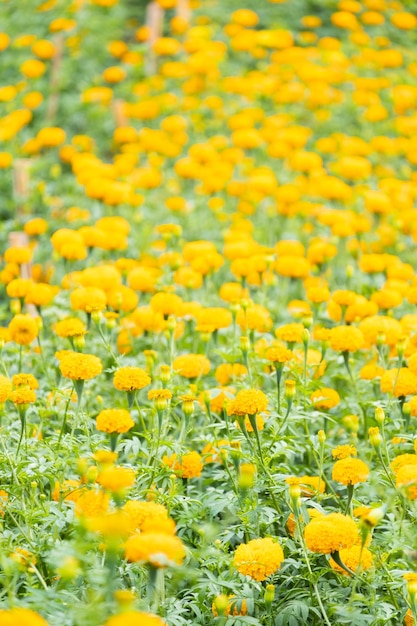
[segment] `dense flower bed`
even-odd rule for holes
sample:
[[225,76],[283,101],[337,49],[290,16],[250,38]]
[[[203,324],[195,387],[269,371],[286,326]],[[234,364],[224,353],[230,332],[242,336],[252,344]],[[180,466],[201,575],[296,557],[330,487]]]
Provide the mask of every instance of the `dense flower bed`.
[[417,437],[417,275],[415,270],[417,235],[417,17],[415,3],[390,0],[210,0],[157,0],[147,7],[125,0],[6,0],[1,3],[0,172],[0,626],[171,626],[216,624],[220,626],[393,625],[417,623]]

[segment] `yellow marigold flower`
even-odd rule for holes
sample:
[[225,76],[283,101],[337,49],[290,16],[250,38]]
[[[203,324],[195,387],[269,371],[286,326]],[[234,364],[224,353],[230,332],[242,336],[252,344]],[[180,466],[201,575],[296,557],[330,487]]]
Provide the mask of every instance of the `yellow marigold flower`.
[[328,554],[352,547],[357,542],[358,536],[358,529],[353,519],[340,513],[333,513],[316,518],[309,522],[305,528],[304,535],[307,547],[313,552]]
[[54,332],[61,338],[70,338],[83,336],[87,331],[86,325],[82,321],[77,318],[68,318],[63,320],[56,322],[53,327]]
[[8,283],[6,289],[7,295],[11,298],[25,298],[33,286],[33,281],[30,279],[17,278],[12,280]]
[[101,449],[97,449],[92,458],[100,465],[112,465],[116,462],[118,454],[109,450]]
[[156,567],[165,567],[182,563],[186,554],[184,546],[182,542],[178,537],[161,533],[146,532],[135,535],[129,538],[125,545],[125,556],[128,561],[135,562],[147,562]]
[[166,626],[166,622],[161,618],[153,614],[136,611],[125,611],[121,614],[110,618],[105,622],[104,626],[136,626],[140,624],[140,626]]
[[101,289],[94,287],[80,287],[71,292],[70,299],[71,307],[75,310],[80,310],[90,313],[105,310],[107,303],[106,293]]
[[289,344],[297,343],[301,343],[302,339],[302,335],[304,328],[303,324],[297,323],[289,323],[275,330],[275,334],[278,339],[286,342]]
[[198,354],[185,354],[187,355],[182,355],[174,359],[173,364],[173,370],[182,376],[189,378],[197,378],[207,374],[210,370],[211,365],[209,360],[204,355]]
[[99,474],[97,477],[97,483],[101,485],[105,490],[113,492],[119,492],[124,490],[133,486],[135,481],[135,473],[133,469],[121,467],[110,466],[106,466]]
[[354,352],[360,349],[364,346],[364,338],[362,333],[359,329],[352,326],[339,326],[332,329],[330,335],[330,344],[332,349],[336,351],[348,352]]
[[98,517],[105,514],[108,509],[110,502],[110,496],[102,491],[94,490],[85,490],[77,500],[75,507],[75,515],[78,517]]
[[182,455],[179,461],[176,454],[172,454],[169,458],[166,454],[162,460],[165,465],[172,468],[177,475],[183,478],[196,478],[200,476],[203,468],[203,461],[201,455],[194,451]]
[[299,485],[301,488],[301,495],[305,497],[310,497],[315,495],[319,493],[325,493],[326,484],[320,476],[312,476],[304,475],[306,476],[297,477],[293,476],[286,479],[286,483],[290,485]]
[[96,428],[100,431],[110,433],[124,433],[128,431],[133,427],[135,423],[128,410],[122,409],[104,409],[97,415],[96,422]]
[[232,323],[233,319],[230,311],[224,308],[218,307],[211,307],[209,308],[204,308],[197,312],[196,320],[197,322],[197,327],[207,325],[213,325],[214,330],[218,330],[220,329],[229,327]]
[[11,340],[20,345],[29,345],[38,335],[39,329],[36,320],[28,314],[17,314],[11,321],[8,328],[10,333]]
[[272,346],[267,349],[265,353],[265,358],[275,364],[283,364],[289,361],[293,357],[292,351],[288,349],[281,346]]
[[404,618],[404,625],[407,626],[414,626],[415,624],[413,614],[411,610],[412,609],[408,609],[406,614]]
[[130,366],[126,366],[118,369],[115,373],[113,383],[115,388],[122,391],[130,392],[142,389],[151,383],[151,378],[142,368]]
[[413,500],[417,499],[417,464],[413,464],[409,465],[404,465],[396,471],[396,487],[404,487],[406,492],[409,499]]
[[29,609],[23,608],[15,608],[8,610],[0,610],[0,624],[3,626],[16,626],[17,624],[20,626],[49,626],[47,621],[37,613]]
[[378,336],[382,334],[386,337],[386,341],[389,346],[395,346],[399,337],[404,333],[403,328],[398,320],[386,316],[376,315],[369,316],[360,322],[359,327],[365,338],[367,344],[374,345],[377,343]]
[[19,387],[10,392],[10,399],[14,404],[19,405],[25,405],[36,402],[36,395],[35,391],[26,386],[22,387]]
[[33,255],[33,251],[30,247],[26,246],[12,246],[5,250],[4,255],[4,261],[7,263],[15,263],[19,265],[29,263],[32,259]]
[[[371,568],[373,564],[373,558],[372,554],[368,548],[364,547],[363,548],[359,545],[354,545],[352,547],[340,550],[339,556],[343,564],[349,569],[355,573],[358,568],[365,571]],[[346,576],[350,575],[332,559],[330,559],[330,566],[336,571]]]
[[247,369],[245,365],[238,363],[230,364],[232,363],[225,363],[218,366],[215,373],[216,380],[218,381],[220,385],[224,386],[228,385],[231,380],[238,379],[242,378],[248,374]]
[[126,514],[121,509],[116,511],[110,511],[99,517],[86,518],[85,522],[85,526],[89,531],[97,533],[108,539],[125,539],[133,533],[132,522]]
[[100,359],[94,355],[68,351],[61,359],[59,367],[63,376],[72,380],[89,380],[100,374],[102,370],[102,364]]
[[381,391],[387,393],[391,393],[397,397],[417,394],[417,375],[406,367],[400,369],[399,374],[397,368],[386,370],[384,374],[382,375],[380,383]]
[[355,446],[348,444],[344,445],[341,445],[332,450],[332,457],[339,460],[347,458],[351,456],[355,456],[357,455],[357,451],[355,447]]
[[396,474],[400,468],[406,465],[417,465],[417,454],[402,454],[394,458],[390,464],[391,470]]
[[354,485],[360,482],[365,482],[370,472],[369,467],[362,460],[350,457],[339,459],[334,465],[332,472],[332,479],[345,485]]
[[378,364],[376,360],[374,360],[364,365],[360,370],[359,375],[362,380],[374,380],[375,378],[379,378],[384,374],[385,370],[380,366]]
[[312,403],[314,407],[320,410],[327,410],[332,408],[338,405],[340,401],[340,396],[335,390],[328,388],[323,387],[313,392],[310,397]]
[[167,293],[161,292],[156,294],[152,297],[150,301],[150,305],[153,311],[163,314],[165,318],[171,315],[176,316],[180,314],[183,302],[181,298],[177,295],[172,293]]
[[128,500],[121,509],[129,516],[133,523],[135,530],[143,531],[145,527],[169,519],[167,510],[165,506],[151,501],[146,501]]
[[241,544],[236,550],[234,556],[233,563],[235,567],[241,574],[246,575],[257,581],[263,581],[278,570],[284,560],[284,556],[283,551],[279,543],[270,538],[261,538],[249,541],[247,544]]
[[12,379],[12,383],[15,388],[17,387],[26,386],[33,390],[39,388],[39,384],[36,378],[31,374],[20,373],[13,376]]
[[4,403],[5,401],[9,399],[12,390],[12,386],[11,382],[7,377],[0,375],[0,404]]
[[29,289],[25,299],[25,304],[32,304],[37,307],[46,306],[50,304],[59,290],[51,285],[44,283],[37,283],[32,285]]
[[305,258],[294,256],[281,256],[275,263],[275,270],[278,275],[288,277],[295,279],[303,279],[307,277],[311,270],[310,262]]
[[255,389],[251,389],[247,390],[243,390],[239,391],[234,400],[230,404],[227,409],[228,415],[240,416],[253,415],[265,411],[268,405],[268,398],[261,390]]
[[236,323],[244,330],[254,330],[260,332],[268,332],[272,326],[273,322],[269,311],[261,305],[251,304],[245,309],[241,308],[238,312],[236,318]]

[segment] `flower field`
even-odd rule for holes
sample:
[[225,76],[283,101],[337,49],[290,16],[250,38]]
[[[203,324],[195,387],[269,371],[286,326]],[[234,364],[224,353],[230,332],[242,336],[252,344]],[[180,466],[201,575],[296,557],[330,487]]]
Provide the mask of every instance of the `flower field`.
[[1,0],[0,5],[0,529],[0,626],[322,626],[417,625],[417,7],[413,0],[152,0]]

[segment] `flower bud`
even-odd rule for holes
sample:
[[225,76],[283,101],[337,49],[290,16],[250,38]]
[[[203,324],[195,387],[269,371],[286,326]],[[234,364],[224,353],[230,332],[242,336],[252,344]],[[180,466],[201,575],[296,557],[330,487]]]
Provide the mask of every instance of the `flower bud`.
[[80,564],[77,558],[72,556],[68,556],[63,558],[62,564],[58,569],[57,567],[57,572],[62,579],[67,580],[71,580],[77,577],[80,573]]
[[214,607],[218,615],[224,615],[227,609],[229,600],[228,599],[227,595],[223,594],[217,595],[214,601]]
[[250,342],[249,337],[245,336],[241,336],[240,339],[240,349],[242,350],[243,354],[247,354],[249,350],[250,346]]
[[84,335],[76,335],[73,340],[75,349],[78,351],[82,351],[84,349],[85,345],[85,339]]
[[135,593],[129,589],[119,589],[114,592],[114,597],[116,601],[123,609],[128,608],[137,600]]
[[294,507],[294,508],[298,508],[300,502],[301,492],[301,488],[299,484],[290,484],[289,489],[289,491],[290,499]]
[[406,343],[406,337],[404,336],[402,336],[398,338],[396,346],[397,352],[398,355],[400,359],[403,357]]
[[296,389],[296,382],[293,380],[286,380],[285,383],[285,398],[288,400],[292,399],[291,400],[295,397]]
[[95,311],[93,311],[91,317],[94,323],[99,323],[101,319],[102,315],[102,312],[97,310]]
[[386,336],[384,332],[380,331],[377,333],[376,342],[378,347],[380,347],[384,345],[386,341]]
[[264,601],[267,606],[269,606],[273,603],[275,596],[275,586],[272,584],[268,584],[266,587],[264,595]]
[[305,348],[307,348],[309,343],[310,338],[310,334],[307,328],[304,328],[302,332],[302,342]]
[[318,432],[318,440],[320,444],[324,444],[326,440],[326,435],[323,429]]
[[177,325],[177,321],[176,318],[172,315],[171,314],[168,318],[166,326],[167,328],[171,333],[175,331]]
[[378,424],[383,424],[383,423],[385,419],[385,414],[383,409],[381,408],[383,407],[377,407],[375,410],[375,419]]
[[247,463],[242,463],[239,468],[239,472],[238,483],[240,488],[244,489],[248,489],[253,487],[255,483],[256,473],[256,465]]
[[382,437],[381,435],[378,427],[370,427],[368,430],[369,437],[371,445],[376,448],[378,449],[382,442]]
[[354,274],[354,266],[352,265],[347,265],[346,270],[346,277],[348,278],[352,278]]
[[171,368],[167,365],[161,365],[160,368],[160,380],[164,383],[168,383],[171,377]]

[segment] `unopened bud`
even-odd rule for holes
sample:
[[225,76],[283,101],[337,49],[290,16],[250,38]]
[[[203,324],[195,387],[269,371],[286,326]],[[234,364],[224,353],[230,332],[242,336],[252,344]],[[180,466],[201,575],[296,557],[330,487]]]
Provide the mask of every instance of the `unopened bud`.
[[85,475],[88,482],[92,483],[96,481],[98,474],[98,468],[95,466],[92,466],[88,467],[86,472]]
[[275,586],[272,584],[268,584],[265,591],[264,596],[264,601],[267,606],[269,606],[273,603],[275,596]]
[[161,365],[160,368],[160,380],[165,383],[169,382],[169,381],[171,377],[171,368],[167,365]]
[[320,444],[324,444],[326,440],[326,435],[323,429],[318,432],[318,440]]
[[93,311],[91,316],[94,323],[99,323],[101,319],[102,315],[102,312],[100,311]]
[[241,336],[240,339],[240,349],[242,350],[243,354],[247,354],[249,350],[250,346],[250,342],[249,337],[245,336]]
[[228,606],[229,600],[226,594],[221,594],[217,596],[216,597],[214,601],[214,607],[217,614],[221,616],[225,614]]
[[346,270],[346,274],[347,278],[352,278],[354,274],[354,266],[350,265],[347,265]]
[[397,340],[397,342],[396,347],[399,358],[402,358],[404,354],[406,342],[406,337],[402,336]]
[[64,557],[62,564],[57,570],[57,572],[62,579],[67,580],[71,580],[77,577],[81,572],[80,568],[80,564],[77,558],[72,556]]
[[307,328],[304,328],[302,332],[302,342],[305,348],[307,348],[309,343],[310,338],[310,334]]
[[386,340],[386,336],[384,332],[381,331],[377,333],[376,341],[377,345],[378,346],[380,347],[385,344]]
[[84,335],[78,335],[73,338],[74,346],[75,347],[77,351],[81,351],[84,349],[85,345],[85,339]]
[[291,502],[292,502],[295,508],[298,508],[300,500],[301,494],[301,488],[299,484],[290,484],[289,489],[289,493]]
[[176,328],[177,324],[176,318],[172,315],[171,314],[168,318],[166,326],[167,328],[170,332],[174,332]]
[[378,427],[370,427],[368,431],[370,441],[372,446],[376,448],[377,448],[381,445],[382,441],[382,437],[381,435]]
[[288,400],[292,399],[291,400],[295,397],[296,389],[296,382],[293,380],[286,380],[285,383],[285,398]]
[[244,489],[248,489],[253,487],[255,483],[256,473],[256,467],[254,464],[244,463],[239,466],[239,474],[238,483],[240,488]]
[[377,407],[375,410],[375,419],[378,424],[383,424],[383,423],[385,420],[385,415],[384,411],[382,407]]

